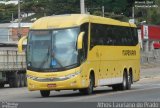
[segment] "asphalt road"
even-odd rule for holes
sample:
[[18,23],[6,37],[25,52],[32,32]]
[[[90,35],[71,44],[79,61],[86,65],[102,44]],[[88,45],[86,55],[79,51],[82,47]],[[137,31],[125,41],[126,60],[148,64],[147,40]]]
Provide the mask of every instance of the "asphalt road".
[[28,91],[26,87],[22,88],[11,88],[7,87],[0,89],[0,102],[160,102],[160,67],[155,67],[153,68],[141,69],[141,79],[140,81],[133,84],[131,90],[121,91],[114,91],[110,88],[106,86],[107,87],[100,87],[95,89],[93,95],[89,95],[89,96],[79,94],[79,92],[77,91],[59,91],[61,92],[52,91],[50,97],[46,98],[42,98],[40,95],[39,91],[34,91],[32,92]]

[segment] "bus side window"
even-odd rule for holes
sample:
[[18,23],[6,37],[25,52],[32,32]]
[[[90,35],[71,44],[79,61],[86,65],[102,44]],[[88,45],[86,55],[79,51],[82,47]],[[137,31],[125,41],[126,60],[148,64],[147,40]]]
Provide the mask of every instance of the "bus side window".
[[88,51],[88,31],[89,23],[84,23],[86,24],[82,24],[80,28],[81,33],[82,32],[85,32],[83,39],[83,47],[81,51],[80,52],[80,61],[82,62],[86,60]]

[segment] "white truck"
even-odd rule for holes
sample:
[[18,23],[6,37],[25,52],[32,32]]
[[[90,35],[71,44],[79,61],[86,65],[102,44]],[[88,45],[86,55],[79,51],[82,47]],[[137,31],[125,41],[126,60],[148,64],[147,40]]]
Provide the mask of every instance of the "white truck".
[[17,46],[17,44],[13,44],[12,42],[12,44],[0,43],[0,88],[4,87],[6,85],[4,84],[9,84],[10,87],[21,87],[26,86],[26,67],[25,56],[25,52],[21,53],[18,53]]

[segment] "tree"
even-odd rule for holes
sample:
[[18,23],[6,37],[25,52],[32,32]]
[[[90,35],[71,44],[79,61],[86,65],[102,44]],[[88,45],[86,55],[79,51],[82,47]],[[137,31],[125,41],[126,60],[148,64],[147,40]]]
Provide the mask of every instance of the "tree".
[[14,17],[17,17],[17,11],[16,13],[17,9],[15,6],[16,5],[11,4],[7,5],[3,4],[0,4],[0,23],[6,23],[11,21],[12,19],[12,15],[13,13]]
[[148,23],[151,24],[160,25],[160,1],[158,0],[156,0],[155,3],[155,4],[159,7],[150,9],[148,13],[149,15],[148,19],[149,19]]
[[[23,0],[23,2],[21,4],[21,12],[28,13],[34,13],[36,14],[24,20],[29,20],[29,19],[37,17],[35,18],[43,17],[44,15],[51,16],[49,15],[67,14],[76,13],[80,13],[80,0]],[[90,13],[90,14],[97,15],[102,15],[102,6],[106,7],[105,8],[105,16],[108,17],[114,18],[127,21],[131,16],[132,14],[132,8],[134,5],[135,0],[90,0],[85,0],[85,6]],[[159,18],[160,13],[160,9],[158,6],[158,9],[149,9],[147,12],[146,9],[136,9],[135,17],[136,15],[136,17],[139,21],[149,19],[148,22],[151,24],[157,24],[160,22],[158,16]],[[15,5],[6,5],[0,4],[0,22],[10,22],[12,14],[13,13],[14,14],[14,18],[17,18],[17,6]],[[160,0],[156,0],[156,2],[160,7]],[[136,0],[137,1],[143,1],[141,0]]]

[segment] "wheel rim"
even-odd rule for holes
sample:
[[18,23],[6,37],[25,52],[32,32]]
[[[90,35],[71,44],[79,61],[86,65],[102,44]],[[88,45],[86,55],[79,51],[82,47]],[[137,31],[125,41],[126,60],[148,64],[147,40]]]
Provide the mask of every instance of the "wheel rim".
[[130,89],[131,87],[131,75],[129,75],[128,78],[128,82],[127,89]]
[[127,85],[127,81],[126,74],[124,75],[123,84],[123,89],[125,90]]

